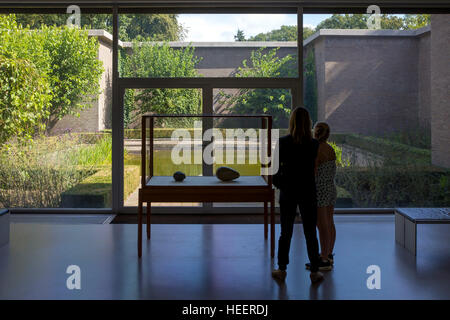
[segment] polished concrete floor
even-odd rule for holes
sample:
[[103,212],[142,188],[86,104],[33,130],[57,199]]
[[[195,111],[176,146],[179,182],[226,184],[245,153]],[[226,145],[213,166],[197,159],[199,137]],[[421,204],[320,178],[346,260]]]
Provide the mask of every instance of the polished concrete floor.
[[[137,259],[136,244],[136,225],[129,224],[91,225],[24,223],[11,223],[11,240],[9,245],[0,248],[0,299],[239,299],[450,299],[450,225],[419,225],[418,230],[418,256],[414,257],[402,248],[395,245],[393,216],[363,218],[351,217],[337,217],[337,238],[335,270],[325,273],[326,279],[319,285],[311,285],[304,264],[307,259],[301,224],[296,224],[291,253],[291,262],[285,284],[281,284],[271,279],[270,273],[272,264],[269,254],[269,242],[263,240],[263,225],[154,225],[151,241],[144,243],[142,260]],[[66,286],[66,270],[69,265],[78,265],[81,270],[81,290],[68,290]],[[369,276],[366,271],[369,265],[378,265],[381,270],[381,289],[368,290],[366,283]]]

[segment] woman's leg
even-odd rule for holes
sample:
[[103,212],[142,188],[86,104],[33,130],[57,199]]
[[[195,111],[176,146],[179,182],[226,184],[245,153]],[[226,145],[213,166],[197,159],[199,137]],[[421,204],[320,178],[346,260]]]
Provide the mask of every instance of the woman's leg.
[[334,248],[336,237],[336,232],[334,220],[334,206],[328,206],[327,209],[327,215],[329,223],[330,229],[330,237],[329,250],[329,254],[332,254],[334,250]]
[[317,227],[319,231],[319,235],[321,252],[321,257],[325,260],[328,256],[328,252],[330,248],[330,229],[328,213],[327,207],[318,207],[317,210]]
[[310,268],[311,272],[318,272],[320,258],[319,253],[319,246],[317,238],[317,233],[316,229],[317,225],[317,205],[315,201],[311,201],[310,198],[306,198],[299,203],[304,233],[306,241],[307,250],[309,259],[311,264]]
[[297,205],[295,200],[288,195],[281,193],[280,196],[280,212],[281,232],[279,240],[278,249],[278,264],[280,270],[286,270],[287,266],[289,263],[289,254],[291,241],[296,213]]

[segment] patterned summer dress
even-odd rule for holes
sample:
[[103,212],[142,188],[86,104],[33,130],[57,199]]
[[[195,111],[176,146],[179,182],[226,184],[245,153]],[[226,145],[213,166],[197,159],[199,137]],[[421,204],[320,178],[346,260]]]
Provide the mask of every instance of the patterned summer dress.
[[335,183],[334,181],[336,172],[336,164],[335,160],[331,160],[320,164],[318,167],[316,179],[317,199],[317,206],[320,207],[335,205],[337,194]]

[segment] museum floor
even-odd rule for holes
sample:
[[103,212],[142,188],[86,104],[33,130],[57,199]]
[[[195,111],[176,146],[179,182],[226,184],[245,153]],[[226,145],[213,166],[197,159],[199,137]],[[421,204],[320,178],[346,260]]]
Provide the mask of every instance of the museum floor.
[[[352,216],[336,216],[337,238],[335,270],[325,273],[325,279],[321,284],[312,286],[304,266],[307,259],[301,224],[296,224],[291,251],[291,260],[285,286],[271,279],[270,273],[272,265],[269,253],[269,242],[263,240],[263,226],[259,224],[188,224],[158,224],[152,226],[152,240],[144,240],[142,260],[137,259],[136,224],[77,224],[50,223],[27,222],[23,218],[11,223],[11,240],[9,245],[0,248],[0,299],[239,299],[450,299],[450,225],[419,225],[418,230],[418,254],[416,258],[395,244],[393,215],[368,217]],[[67,275],[66,270],[69,265],[78,265],[81,270],[81,290],[68,290],[66,286]],[[378,265],[381,270],[381,289],[368,290],[366,283],[369,276],[366,272],[369,265]],[[280,229],[277,224],[277,236]]]

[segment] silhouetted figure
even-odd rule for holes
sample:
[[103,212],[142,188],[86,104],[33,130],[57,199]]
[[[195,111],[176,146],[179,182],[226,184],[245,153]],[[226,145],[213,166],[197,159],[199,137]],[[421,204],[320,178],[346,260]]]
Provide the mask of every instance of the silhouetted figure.
[[333,148],[327,141],[330,135],[330,129],[328,124],[324,122],[318,122],[314,128],[314,136],[319,142],[318,154],[316,160],[316,183],[318,207],[318,226],[321,250],[321,260],[326,262],[320,270],[330,270],[334,262],[333,250],[336,237],[336,231],[333,217],[335,204],[337,196],[337,192],[335,184],[336,166],[336,155]]
[[280,208],[281,230],[278,249],[278,269],[272,272],[273,278],[284,280],[289,259],[290,247],[297,207],[299,207],[302,220],[311,272],[310,276],[312,283],[322,280],[323,276],[319,271],[319,265],[321,260],[319,256],[319,246],[316,233],[317,217],[317,206],[315,176],[315,162],[319,145],[318,141],[312,138],[312,124],[308,111],[303,108],[296,108],[291,113],[289,129],[289,135],[280,138],[278,146],[279,150],[279,171],[274,175],[273,182],[276,187],[280,189]]

